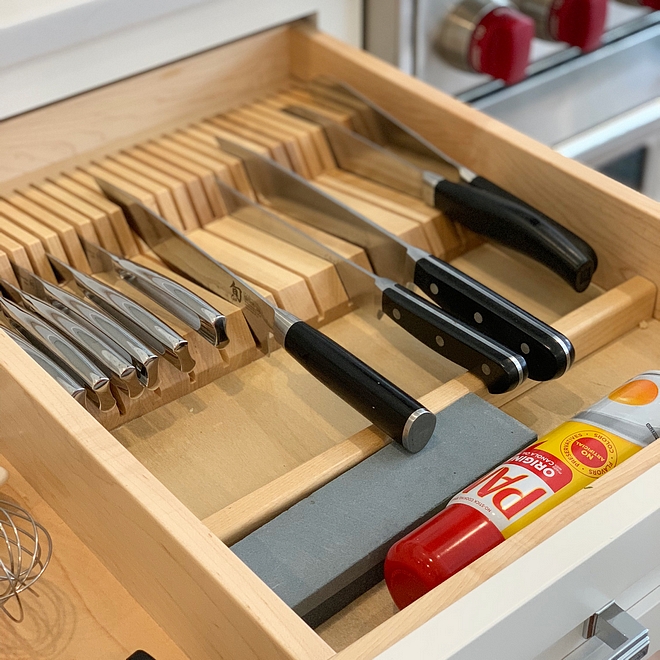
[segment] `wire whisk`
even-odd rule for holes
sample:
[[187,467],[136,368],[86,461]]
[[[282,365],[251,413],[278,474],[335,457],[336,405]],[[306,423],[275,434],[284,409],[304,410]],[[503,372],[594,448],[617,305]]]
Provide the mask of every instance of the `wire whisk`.
[[[12,502],[0,500],[0,607],[13,621],[20,622],[23,618],[23,609],[19,595],[31,587],[42,576],[50,561],[52,553],[52,541],[49,532],[23,508]],[[7,603],[14,598],[19,609],[17,615],[8,610]]]

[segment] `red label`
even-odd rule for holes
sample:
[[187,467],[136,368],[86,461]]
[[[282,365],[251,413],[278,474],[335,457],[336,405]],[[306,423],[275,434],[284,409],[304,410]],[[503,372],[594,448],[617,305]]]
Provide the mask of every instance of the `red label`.
[[578,461],[587,466],[593,468],[598,468],[603,466],[607,462],[608,456],[608,451],[604,444],[598,439],[591,437],[585,437],[574,441],[570,449],[572,454]]
[[555,456],[535,446],[532,446],[521,452],[507,461],[508,464],[523,466],[536,474],[551,488],[553,492],[557,492],[571,482],[572,478],[572,473],[569,467],[562,461]]

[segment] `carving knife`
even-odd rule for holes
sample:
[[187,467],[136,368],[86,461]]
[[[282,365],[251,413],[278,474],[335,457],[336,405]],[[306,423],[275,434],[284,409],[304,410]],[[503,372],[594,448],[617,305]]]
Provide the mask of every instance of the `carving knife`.
[[10,300],[0,296],[0,311],[8,324],[67,371],[71,371],[85,384],[87,399],[102,412],[107,412],[115,408],[116,402],[110,390],[110,382],[108,377],[71,342],[40,318],[24,309]]
[[[355,126],[355,133],[307,107],[289,107],[287,111],[320,124],[324,127],[339,167],[419,198],[442,211],[450,218],[476,232],[539,261],[559,275],[578,292],[586,289],[597,266],[597,257],[591,246],[574,233],[506,191],[455,162],[406,126],[348,86],[326,79],[319,79],[310,84],[311,94],[321,96],[330,95],[333,100],[341,99],[354,110],[359,112],[364,122]],[[453,182],[447,175],[458,180]]]
[[102,332],[106,340],[128,354],[137,372],[137,376],[144,387],[152,390],[157,388],[159,383],[158,372],[158,355],[130,333],[124,327],[102,311],[69,292],[44,280],[30,271],[16,264],[12,264],[17,279],[22,290],[46,302],[90,327]]
[[542,381],[561,376],[571,366],[574,356],[574,349],[568,338],[454,267],[418,248],[411,246],[350,208],[315,188],[304,179],[280,166],[271,160],[222,138],[217,139],[223,150],[242,159],[253,188],[272,207],[305,223],[325,231],[364,248],[376,273],[404,285],[413,282],[448,313],[526,358],[530,379]]
[[292,314],[272,304],[235,274],[195,245],[181,233],[130,195],[108,183],[97,179],[97,183],[108,198],[122,208],[132,228],[160,258],[174,270],[241,308],[250,327],[263,348],[267,346],[270,334],[309,372],[384,432],[413,453],[422,449],[430,438],[435,427],[436,417],[418,402],[339,345]]
[[226,332],[226,319],[224,315],[195,294],[178,283],[155,271],[113,254],[101,247],[81,238],[81,242],[94,273],[102,272],[115,273],[129,284],[149,297],[203,337],[206,341],[219,348],[224,348],[229,342]]
[[77,401],[85,407],[86,393],[84,385],[68,372],[60,367],[59,365],[30,343],[21,335],[6,327],[0,326],[0,329],[9,337],[25,352],[47,372],[62,387]]
[[0,287],[6,297],[11,297],[13,301],[39,317],[71,341],[97,365],[110,380],[111,384],[132,398],[137,398],[143,393],[144,389],[137,376],[136,370],[130,360],[130,356],[118,347],[112,346],[101,332],[88,324],[66,314],[61,310],[15,287],[6,281],[0,280]]
[[230,215],[242,222],[274,236],[334,264],[350,299],[357,300],[365,296],[380,299],[381,310],[396,323],[436,352],[471,371],[484,381],[491,393],[502,393],[510,390],[521,384],[526,376],[526,364],[524,358],[471,328],[405,287],[385,278],[377,276],[338,254],[223,183],[216,180]]
[[49,260],[57,276],[65,282],[74,282],[84,295],[116,320],[151,349],[181,371],[188,374],[194,368],[195,362],[190,354],[187,340],[146,309],[122,293],[94,278],[81,272],[48,253]]

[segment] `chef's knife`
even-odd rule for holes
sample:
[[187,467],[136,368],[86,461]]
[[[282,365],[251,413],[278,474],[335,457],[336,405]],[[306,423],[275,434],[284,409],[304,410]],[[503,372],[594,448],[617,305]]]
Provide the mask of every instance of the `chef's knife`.
[[[479,233],[535,259],[557,273],[578,292],[586,289],[597,266],[597,256],[589,244],[568,229],[489,181],[455,162],[411,130],[348,86],[326,80],[321,80],[311,86],[312,93],[327,90],[348,100],[353,108],[363,106],[362,116],[369,116],[369,135],[359,135],[307,107],[289,107],[287,111],[324,126],[338,165],[342,168],[419,198],[442,211],[450,218]],[[457,181],[446,179],[448,167]],[[378,145],[372,142],[375,132]]]
[[271,331],[276,340],[309,372],[383,431],[410,451],[415,452],[423,448],[430,438],[435,426],[435,416],[423,406],[339,345],[292,314],[272,304],[239,277],[196,246],[181,233],[144,206],[135,198],[105,181],[96,180],[107,197],[122,208],[132,228],[161,259],[174,270],[241,308],[250,327],[262,346],[267,345]]
[[226,319],[224,315],[192,292],[171,279],[155,271],[113,254],[101,247],[81,238],[81,243],[86,253],[93,272],[115,273],[129,284],[149,297],[203,337],[206,341],[219,348],[224,348],[229,342],[226,332]]
[[219,143],[224,150],[242,159],[254,190],[274,208],[299,220],[364,248],[377,274],[404,285],[413,282],[445,310],[455,317],[517,353],[522,353],[527,363],[530,379],[543,381],[561,376],[571,365],[574,355],[574,350],[568,338],[454,267],[418,248],[413,247],[356,212],[317,189],[296,174],[281,167],[275,162],[234,143],[218,138]]
[[116,402],[110,390],[110,382],[108,377],[71,342],[40,318],[17,305],[10,300],[0,296],[0,311],[7,324],[22,335],[31,343],[51,358],[61,367],[73,373],[86,387],[87,399],[102,412],[107,412],[115,408]]
[[50,375],[71,396],[82,405],[85,406],[86,397],[86,393],[84,385],[68,372],[62,368],[45,354],[30,343],[21,335],[6,327],[0,326],[0,329],[9,337],[26,353]]
[[88,275],[81,272],[49,254],[48,258],[57,276],[66,282],[74,282],[84,295],[116,320],[151,349],[185,374],[193,370],[195,362],[190,354],[187,340],[150,312],[140,305],[117,290]]
[[100,309],[86,302],[77,296],[63,289],[44,280],[30,271],[14,263],[12,265],[17,279],[22,290],[48,303],[82,322],[86,322],[91,326],[99,330],[112,342],[128,353],[135,368],[141,383],[147,388],[153,390],[159,386],[158,368],[159,364],[157,354],[129,332],[119,323]]
[[143,393],[144,389],[137,376],[136,370],[130,360],[130,356],[117,346],[112,346],[101,332],[83,321],[66,314],[61,310],[15,287],[6,281],[0,280],[0,287],[4,295],[39,317],[71,341],[96,364],[116,388],[126,393],[131,398],[137,398]]
[[377,276],[338,254],[218,180],[217,185],[222,195],[229,214],[242,222],[274,236],[334,264],[350,299],[356,301],[365,296],[379,300],[383,312],[407,331],[439,354],[473,372],[484,381],[491,393],[502,393],[510,390],[521,384],[526,376],[526,364],[524,358],[471,328],[405,287],[385,278]]

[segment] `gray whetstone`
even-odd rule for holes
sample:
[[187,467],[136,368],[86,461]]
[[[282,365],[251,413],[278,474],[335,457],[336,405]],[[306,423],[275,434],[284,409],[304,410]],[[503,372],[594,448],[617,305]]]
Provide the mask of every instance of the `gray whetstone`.
[[382,579],[382,565],[390,545],[442,509],[453,495],[536,439],[533,431],[475,395],[469,394],[438,414],[436,430],[428,444],[421,452],[411,455],[393,442],[232,546],[232,550],[245,563],[291,607],[311,625],[318,625]]

